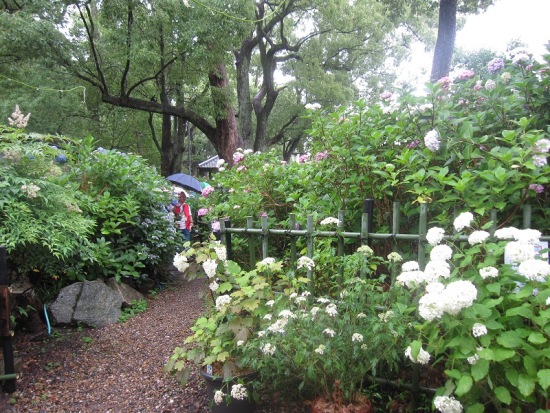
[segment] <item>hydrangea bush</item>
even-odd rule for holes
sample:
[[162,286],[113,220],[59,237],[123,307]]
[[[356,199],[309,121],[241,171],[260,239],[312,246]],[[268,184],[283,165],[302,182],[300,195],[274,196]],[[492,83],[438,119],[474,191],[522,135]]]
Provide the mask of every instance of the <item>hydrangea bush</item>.
[[[261,330],[245,344],[244,353],[248,364],[259,372],[263,384],[272,392],[283,392],[286,396],[312,400],[318,397],[345,405],[358,401],[359,395],[366,396],[368,384],[365,380],[368,374],[377,375],[382,367],[386,371],[395,369],[402,358],[401,337],[411,335],[409,324],[414,314],[407,306],[397,305],[390,310],[390,293],[384,290],[378,280],[353,276],[346,281],[337,299],[311,295],[309,291],[287,291],[268,302],[269,310],[263,317]],[[390,265],[389,261],[375,256],[370,248],[365,246],[354,253],[358,261],[363,261],[368,269],[370,263],[375,267],[383,263]],[[395,264],[398,256],[394,254],[391,258]]]
[[548,345],[550,337],[550,267],[547,250],[541,250],[540,231],[505,227],[496,230],[492,236],[486,229],[474,229],[482,219],[470,212],[463,212],[454,221],[454,234],[448,236],[442,227],[434,227],[429,230],[426,238],[431,247],[429,261],[422,270],[416,261],[405,262],[396,282],[397,287],[412,290],[417,296],[418,321],[414,324],[419,336],[405,349],[405,354],[413,363],[428,364],[434,362],[444,363],[448,381],[434,400],[435,407],[443,413],[462,412],[504,411],[523,412],[546,411],[549,396],[550,376],[550,349]]
[[[375,105],[359,101],[352,107],[329,113],[318,110],[310,112],[312,125],[307,142],[308,152],[283,162],[274,151],[260,153],[239,149],[234,156],[235,166],[215,174],[212,188],[203,201],[207,219],[231,218],[233,227],[245,227],[246,216],[256,220],[267,215],[270,228],[288,228],[288,213],[295,213],[298,226],[303,229],[307,214],[312,214],[317,224],[320,217],[335,215],[338,210],[345,210],[344,231],[359,231],[364,198],[375,199],[375,227],[377,231],[389,232],[393,216],[392,207],[394,201],[400,202],[401,228],[418,228],[419,203],[430,203],[430,220],[435,223],[447,222],[449,212],[468,209],[486,217],[491,209],[498,210],[499,223],[521,227],[521,208],[529,203],[531,211],[531,225],[544,231],[548,229],[548,185],[550,174],[547,159],[550,141],[547,124],[550,112],[547,96],[550,81],[547,55],[543,64],[532,61],[524,52],[517,50],[510,53],[510,58],[491,61],[484,72],[478,73],[468,70],[429,86],[427,96],[416,96],[402,89]],[[270,255],[284,256],[284,243],[272,244]],[[241,238],[235,237],[235,251],[248,245]]]

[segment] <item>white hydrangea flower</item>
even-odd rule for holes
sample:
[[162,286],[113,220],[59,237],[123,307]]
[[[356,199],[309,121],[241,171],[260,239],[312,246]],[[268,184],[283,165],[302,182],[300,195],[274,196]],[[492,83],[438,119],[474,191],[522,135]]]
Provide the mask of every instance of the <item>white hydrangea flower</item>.
[[215,251],[220,261],[225,261],[227,260],[227,251],[225,245],[219,244],[215,246]]
[[517,270],[518,273],[526,278],[531,281],[544,282],[550,274],[550,264],[546,261],[541,260],[537,259],[529,259],[520,263],[520,264]]
[[315,265],[314,261],[310,258],[306,256],[301,256],[298,260],[297,265],[297,269],[303,268],[304,267],[309,270],[313,269],[315,266]]
[[276,350],[276,346],[275,346],[270,343],[266,343],[262,348],[261,350],[264,355],[268,355],[270,356],[274,354]]
[[215,281],[212,281],[209,285],[209,289],[214,292],[219,288],[219,284]]
[[212,278],[216,275],[217,264],[216,260],[208,259],[202,265],[205,272],[208,278]]
[[480,272],[480,276],[484,279],[489,278],[494,278],[498,277],[499,273],[497,268],[490,266],[482,268],[478,271]]
[[434,152],[440,149],[440,145],[441,143],[439,138],[439,134],[435,129],[430,131],[425,135],[424,140],[425,145],[430,151]]
[[285,319],[278,319],[276,322],[268,327],[267,330],[271,332],[283,334],[285,333],[285,328],[289,320]]
[[311,308],[310,313],[311,313],[313,317],[314,316],[320,311],[320,308],[316,306],[315,306]]
[[340,221],[336,218],[332,217],[328,217],[324,219],[320,222],[320,225],[325,225],[334,224],[339,225]]
[[181,254],[176,254],[174,257],[173,264],[176,268],[177,270],[181,272],[185,272],[189,266],[190,265],[188,262],[187,257],[183,254],[179,253]]
[[521,230],[516,229],[518,228],[512,227],[504,227],[506,228],[502,228],[495,231],[494,235],[496,238],[505,240],[510,239],[516,239],[516,233]]
[[337,333],[333,330],[329,328],[327,328],[323,330],[323,333],[331,337],[334,337],[336,334]]
[[221,404],[223,401],[225,395],[226,394],[222,392],[224,391],[218,390],[217,390],[214,395],[214,402],[217,404]]
[[231,389],[231,396],[235,399],[240,400],[244,400],[246,399],[248,395],[246,387],[242,384],[234,384]]
[[358,333],[354,333],[352,336],[352,342],[362,342],[363,340],[363,335],[362,335]]
[[363,245],[358,248],[357,251],[358,252],[366,256],[370,256],[374,255],[374,251],[367,245]]
[[324,350],[327,348],[325,346],[321,344],[322,345],[319,345],[317,349],[313,350],[315,351],[315,353],[322,355],[324,354]]
[[442,261],[440,260],[446,261],[451,259],[453,254],[453,253],[452,249],[447,245],[443,245],[441,244],[436,246],[431,250],[430,255],[430,259],[433,261]]
[[505,247],[505,253],[508,257],[512,263],[520,263],[535,258],[535,251],[532,244],[524,242],[516,241],[512,241],[507,243]]
[[401,262],[403,259],[401,255],[399,253],[395,252],[390,252],[392,253],[388,254],[387,259],[391,262]]
[[279,317],[286,319],[292,318],[296,318],[296,315],[289,310],[283,310],[279,313]]
[[361,319],[361,318],[365,318],[367,317],[366,314],[365,314],[361,312],[362,313],[358,313],[356,317],[356,318]]
[[274,307],[272,306],[276,303],[275,302],[274,300],[270,300],[266,302],[266,306],[270,307]]
[[378,314],[379,319],[384,322],[388,322],[394,315],[394,314],[393,310],[389,310],[385,312]]
[[418,271],[405,271],[401,273],[401,274],[397,276],[396,281],[397,285],[404,286],[408,288],[414,288],[424,282],[426,277],[423,271],[416,270]]
[[256,262],[256,267],[261,269],[262,268],[266,267],[267,268],[271,267],[276,262],[275,258],[269,257],[267,257],[265,258],[257,263]]
[[262,318],[268,321],[271,321],[272,319],[272,314],[267,314]]
[[231,303],[231,296],[227,295],[222,295],[216,298],[216,309],[219,311],[223,308]]
[[514,237],[516,241],[527,243],[535,243],[540,241],[540,237],[542,236],[541,232],[539,230],[531,229],[520,229],[522,230],[518,230],[514,233]]
[[328,304],[325,310],[328,315],[332,317],[336,316],[338,313],[337,308],[335,304],[331,303],[332,304]]
[[470,365],[475,365],[480,358],[481,357],[477,354],[474,355],[469,357],[468,356],[467,360]]
[[418,306],[419,315],[424,319],[428,321],[432,321],[438,319],[442,317],[444,313],[442,304],[440,298],[439,294],[428,293],[420,298]]
[[456,217],[453,223],[453,225],[456,231],[461,231],[465,228],[470,226],[474,218],[473,214],[469,212],[463,212]]
[[446,286],[445,290],[442,295],[441,299],[444,304],[444,311],[452,315],[458,314],[462,309],[470,307],[473,303],[477,296],[477,289],[472,282],[464,280],[458,280],[460,281],[455,281]]
[[426,282],[430,283],[431,282],[436,281],[440,278],[444,278],[446,279],[450,277],[451,273],[450,265],[447,261],[443,261],[439,260],[440,261],[429,261],[426,265],[424,272],[425,274],[425,278]]
[[434,400],[434,406],[442,413],[462,413],[463,408],[460,402],[453,397],[445,396],[437,396]]
[[489,232],[481,230],[476,230],[478,231],[474,231],[469,235],[468,240],[469,245],[474,245],[483,243],[490,235]]
[[428,230],[428,231],[426,235],[427,240],[430,245],[435,246],[439,244],[443,239],[445,233],[444,229],[437,227],[433,227]]
[[402,264],[402,270],[403,272],[416,271],[421,270],[417,261],[409,261]]
[[496,88],[496,82],[494,80],[490,79],[488,79],[485,84],[485,89],[488,90],[492,90]]
[[405,352],[405,356],[406,356],[412,361],[415,363],[424,364],[422,365],[428,364],[429,361],[431,356],[428,352],[421,348],[418,355],[416,359],[413,359],[411,346],[408,346]]
[[474,337],[479,337],[487,334],[488,333],[487,328],[484,324],[479,323],[475,323],[472,328],[472,333]]

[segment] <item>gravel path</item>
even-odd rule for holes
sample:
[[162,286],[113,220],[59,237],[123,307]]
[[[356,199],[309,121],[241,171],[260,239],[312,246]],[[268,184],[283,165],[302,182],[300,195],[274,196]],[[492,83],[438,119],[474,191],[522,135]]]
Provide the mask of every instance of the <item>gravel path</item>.
[[[198,293],[205,287],[204,280],[187,281],[177,272],[173,282],[149,301],[147,311],[137,315],[125,323],[114,324],[100,329],[71,329],[53,328],[52,337],[36,341],[37,335],[18,334],[13,338],[18,377],[16,384],[17,392],[10,394],[0,393],[0,413],[46,412],[71,413],[203,413],[210,412],[205,386],[196,369],[191,375],[190,383],[184,387],[162,370],[175,347],[182,344],[196,318],[203,310],[203,303]],[[266,401],[259,406],[256,413],[304,413],[305,406]]]
[[198,292],[205,286],[202,280],[187,281],[177,275],[174,282],[149,301],[148,310],[137,315],[125,323],[110,325],[104,328],[75,330],[54,328],[52,337],[42,341],[33,341],[31,337],[24,334],[14,336],[14,355],[20,362],[16,393],[0,395],[0,412],[157,412],[191,412],[196,413],[209,411],[205,388],[198,374],[192,374],[190,384],[184,388],[175,380],[163,371],[163,366],[175,347],[182,344],[185,338],[190,332],[189,328],[204,308]]

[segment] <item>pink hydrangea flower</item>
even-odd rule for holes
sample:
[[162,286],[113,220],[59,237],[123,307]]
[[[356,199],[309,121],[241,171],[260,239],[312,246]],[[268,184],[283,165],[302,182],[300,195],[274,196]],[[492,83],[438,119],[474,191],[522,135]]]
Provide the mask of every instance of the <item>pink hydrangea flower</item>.
[[306,163],[309,159],[309,154],[303,154],[305,155],[300,155],[298,159],[298,163]]
[[381,93],[380,96],[381,99],[386,100],[390,99],[394,96],[393,95],[392,93],[388,91],[385,91]]
[[467,80],[472,78],[476,75],[475,74],[474,70],[469,69],[465,69],[458,74],[457,79],[462,80]]
[[544,192],[544,186],[539,184],[530,184],[528,188],[531,190],[532,190],[539,194]]
[[210,186],[208,186],[202,190],[202,196],[206,198],[207,197],[214,191],[214,187]]
[[322,152],[318,152],[315,156],[315,160],[317,161],[320,161],[327,157],[328,155],[328,151],[326,150]]
[[446,76],[444,77],[443,77],[437,81],[437,84],[440,84],[442,89],[445,90],[449,89],[450,85],[452,84],[452,80],[450,77]]
[[241,152],[235,152],[233,155],[233,159],[234,163],[239,163],[241,161],[245,158],[244,154]]
[[200,216],[204,216],[208,214],[209,213],[209,209],[207,208],[201,208],[197,211],[197,215]]

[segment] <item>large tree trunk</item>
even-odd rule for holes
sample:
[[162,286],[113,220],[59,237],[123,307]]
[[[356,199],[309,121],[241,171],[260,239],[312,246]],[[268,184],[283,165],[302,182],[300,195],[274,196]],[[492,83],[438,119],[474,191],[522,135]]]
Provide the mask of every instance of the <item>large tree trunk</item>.
[[457,0],[440,0],[438,34],[431,71],[430,81],[435,82],[449,74],[452,57],[454,49],[456,29]]
[[249,77],[251,56],[253,48],[256,44],[255,39],[248,38],[243,42],[239,51],[235,51],[235,61],[237,76],[237,85],[239,132],[245,146],[252,147],[253,141],[252,105],[250,95],[250,82]]
[[218,101],[221,97],[225,109],[225,116],[216,119],[216,135],[213,140],[209,138],[211,142],[215,143],[216,150],[220,158],[225,160],[231,167],[233,164],[233,155],[238,147],[241,147],[243,143],[238,133],[235,111],[229,99],[226,94],[226,90],[229,84],[226,69],[223,64],[219,64],[216,69],[209,74],[209,81],[212,88],[212,94],[216,104],[222,103]]

